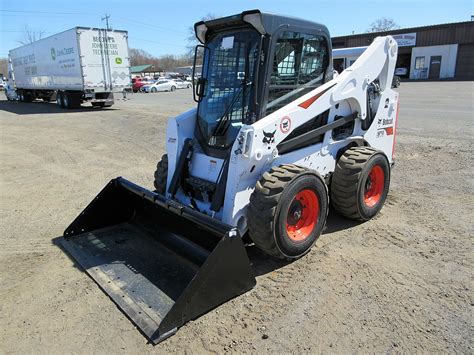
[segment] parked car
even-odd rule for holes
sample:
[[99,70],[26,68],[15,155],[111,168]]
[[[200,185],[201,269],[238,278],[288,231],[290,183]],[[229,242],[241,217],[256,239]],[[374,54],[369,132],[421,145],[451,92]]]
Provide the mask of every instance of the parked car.
[[151,92],[168,91],[175,91],[177,87],[177,84],[172,80],[164,80],[162,79],[155,82],[147,84],[142,86],[140,90],[143,92],[147,93]]
[[399,67],[395,69],[395,75],[403,77],[403,76],[407,76],[408,74],[408,68],[403,67]]
[[176,88],[180,89],[189,88],[192,86],[192,83],[187,81],[184,81],[180,79],[173,79],[172,81],[176,83]]
[[137,92],[145,85],[149,84],[151,81],[147,78],[138,77],[132,79],[132,86],[133,92]]

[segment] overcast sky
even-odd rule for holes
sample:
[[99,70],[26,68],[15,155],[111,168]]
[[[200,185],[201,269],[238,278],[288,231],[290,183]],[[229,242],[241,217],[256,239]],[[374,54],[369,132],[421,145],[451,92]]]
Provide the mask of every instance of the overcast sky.
[[129,47],[143,49],[157,56],[165,54],[183,54],[186,50],[188,28],[205,15],[211,13],[221,17],[256,8],[265,11],[299,17],[325,24],[333,36],[365,32],[376,18],[391,17],[403,28],[453,22],[468,21],[474,13],[473,0],[369,0],[252,0],[196,0],[192,1],[178,0],[129,0],[81,0],[77,1],[65,0],[30,0],[12,1],[0,0],[0,57],[6,57],[9,50],[19,46],[17,40],[21,39],[25,26],[37,31],[44,31],[46,36],[54,34],[76,26],[95,27],[106,25],[101,19],[106,13],[110,15],[110,24],[113,28],[129,31]]

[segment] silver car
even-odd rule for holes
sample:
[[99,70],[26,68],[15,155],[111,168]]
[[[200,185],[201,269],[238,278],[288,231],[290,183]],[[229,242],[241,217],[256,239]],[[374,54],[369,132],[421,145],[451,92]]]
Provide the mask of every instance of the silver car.
[[147,93],[151,92],[153,93],[157,92],[170,91],[175,91],[177,88],[177,84],[172,80],[171,80],[160,79],[155,82],[145,85],[140,88],[141,91]]
[[188,81],[184,81],[180,79],[174,79],[171,81],[175,82],[177,88],[180,89],[190,88],[192,85],[192,83]]

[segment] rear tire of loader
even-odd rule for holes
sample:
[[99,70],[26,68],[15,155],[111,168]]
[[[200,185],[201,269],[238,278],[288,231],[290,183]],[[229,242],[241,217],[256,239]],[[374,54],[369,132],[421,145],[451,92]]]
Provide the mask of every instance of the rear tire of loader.
[[289,260],[297,259],[309,251],[320,235],[326,221],[328,208],[328,200],[327,189],[324,182],[316,172],[294,165],[290,164],[272,168],[269,172],[264,173],[262,177],[257,183],[254,191],[251,196],[247,214],[248,219],[249,235],[257,247],[273,257]]
[[370,219],[376,215],[382,208],[388,193],[390,181],[390,168],[388,160],[382,152],[370,147],[354,147],[349,149],[342,155],[338,161],[332,178],[331,187],[331,203],[337,212],[346,217],[354,220],[365,221]]
[[166,191],[167,183],[168,163],[168,159],[167,154],[164,154],[161,159],[157,164],[157,168],[154,174],[154,181],[155,191],[162,195],[165,195]]

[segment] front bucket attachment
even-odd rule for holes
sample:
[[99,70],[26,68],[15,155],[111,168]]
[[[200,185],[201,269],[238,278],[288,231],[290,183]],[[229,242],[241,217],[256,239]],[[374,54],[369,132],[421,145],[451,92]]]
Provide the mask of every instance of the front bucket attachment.
[[142,188],[122,178],[118,178],[111,181],[65,231],[61,244],[72,257],[96,282],[154,344],[158,343],[174,333],[184,323],[199,316],[226,301],[251,289],[256,283],[242,240],[237,230],[206,215],[172,201],[168,201],[162,196]]

